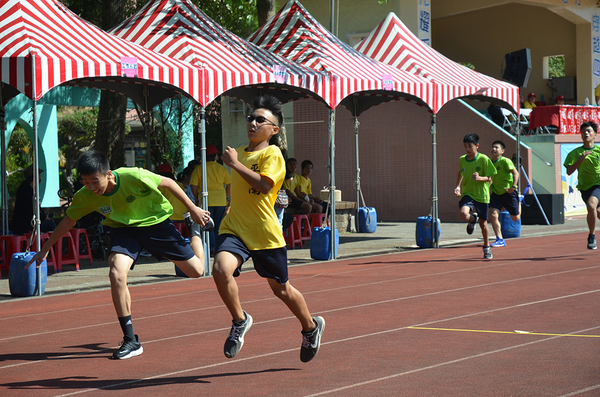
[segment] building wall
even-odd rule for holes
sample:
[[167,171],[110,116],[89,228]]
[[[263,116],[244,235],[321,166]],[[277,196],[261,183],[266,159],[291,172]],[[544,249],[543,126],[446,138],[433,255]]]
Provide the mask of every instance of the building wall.
[[[361,185],[367,207],[375,207],[380,221],[415,221],[418,216],[428,215],[431,210],[432,174],[432,156],[431,113],[426,109],[408,101],[400,100],[372,108],[359,117],[359,158]],[[452,101],[437,115],[437,153],[439,212],[441,221],[459,222],[458,198],[453,195],[458,173],[458,158],[464,154],[463,137],[470,132],[476,132],[480,137],[480,152],[489,154],[492,142],[501,138],[507,145],[506,156],[510,158],[516,149],[513,138],[469,107],[458,101]],[[294,121],[324,121],[315,123],[297,124],[295,128],[295,148],[292,154],[299,162],[309,158],[314,164],[312,179],[313,193],[328,185],[329,141],[327,127],[328,109],[313,99],[294,101]],[[349,111],[340,106],[336,112],[335,145],[335,186],[342,191],[342,201],[356,201],[355,179],[356,175],[355,136],[353,117]],[[522,148],[521,152],[527,171],[531,174],[529,164],[530,152]]]
[[[531,51],[532,70],[528,86],[521,91],[521,96],[525,97],[528,92],[536,92],[538,100],[545,100],[547,104],[554,104],[554,97],[560,93],[553,94],[542,75],[543,56],[565,55],[566,76],[575,76],[577,72],[576,25],[545,8],[512,3],[437,19],[436,18],[432,32],[434,48],[456,62],[470,62],[474,64],[477,71],[499,79],[502,78],[504,55],[528,47]],[[469,27],[466,29],[457,29],[457,26]]]

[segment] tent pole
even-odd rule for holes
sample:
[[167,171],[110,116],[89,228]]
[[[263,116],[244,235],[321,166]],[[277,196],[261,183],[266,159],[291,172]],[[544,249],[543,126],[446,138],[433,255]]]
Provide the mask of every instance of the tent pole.
[[432,215],[431,213],[432,221],[431,233],[432,232],[431,240],[433,244],[433,248],[439,248],[438,227],[437,219],[439,218],[438,209],[438,200],[437,177],[437,137],[436,114],[434,113],[431,120],[432,148]]
[[[201,154],[202,185],[201,196],[201,208],[207,211],[208,209],[207,176],[206,169],[206,112],[204,106],[200,106],[200,119],[198,125],[200,138]],[[210,246],[209,232],[203,232],[203,244],[205,252],[205,267],[204,276],[211,276],[209,244]]]
[[[32,109],[33,139],[33,149],[34,153],[33,160],[33,180],[34,196],[32,205],[34,205],[34,216],[35,222],[33,231],[36,235],[35,246],[35,250],[38,251],[41,249],[40,226],[40,211],[39,168],[38,161],[39,157],[38,136],[37,109],[36,84],[35,61],[35,51],[31,51],[32,81],[32,89],[33,105]],[[36,265],[36,287],[38,296],[42,296],[41,279],[41,267]]]
[[0,132],[1,134],[0,139],[1,151],[3,154],[1,157],[1,164],[0,168],[1,176],[1,206],[2,216],[1,235],[7,235],[9,230],[8,225],[8,208],[7,185],[6,158],[6,135],[5,112],[3,100],[3,94],[4,84],[3,81],[0,85]]
[[152,161],[150,143],[151,142],[150,138],[150,134],[151,128],[150,123],[152,118],[151,111],[148,104],[149,100],[149,90],[147,85],[144,85],[144,89],[143,93],[144,97],[144,115],[146,120],[145,124],[146,154],[146,169],[151,170]]
[[359,125],[357,113],[357,104],[358,100],[355,95],[353,99],[354,107],[354,118],[355,140],[355,144],[356,166],[356,183],[355,181],[356,189],[356,200],[357,206],[355,218],[355,223],[356,231],[359,232],[358,208],[360,207],[360,192],[361,188],[360,181],[359,151]]
[[335,216],[336,218],[335,207],[335,189],[336,191],[335,182],[335,109],[331,108],[329,110],[329,135],[330,143],[329,141],[330,155],[330,185],[329,204],[331,207],[331,259],[337,259],[336,249],[337,247],[335,236],[336,228]]

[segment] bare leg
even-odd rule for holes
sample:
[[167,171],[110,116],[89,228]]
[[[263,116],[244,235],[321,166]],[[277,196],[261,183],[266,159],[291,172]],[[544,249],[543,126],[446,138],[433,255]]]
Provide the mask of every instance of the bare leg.
[[482,232],[483,242],[483,246],[488,248],[489,244],[489,231],[488,227],[487,220],[481,220],[480,218],[479,223]]
[[598,198],[591,196],[586,203],[587,207],[587,221],[589,230],[589,234],[595,234],[596,220],[597,213],[598,209]]
[[127,276],[133,262],[133,259],[127,255],[113,252],[109,257],[109,277],[111,285],[111,293],[114,306],[118,317],[122,317],[131,315],[131,298],[127,284]]
[[222,251],[216,254],[213,267],[213,279],[216,285],[218,291],[224,303],[230,312],[234,321],[243,321],[245,317],[239,298],[239,292],[237,284],[233,275],[234,271],[241,265],[242,260],[239,255],[228,252]]
[[197,236],[192,236],[190,239],[190,245],[195,254],[195,256],[186,261],[174,261],[172,262],[188,276],[192,278],[197,278],[202,276],[204,272],[205,259],[204,245],[201,238]]
[[291,311],[298,319],[301,322],[303,331],[310,331],[314,329],[316,325],[315,324],[302,294],[289,283],[289,281],[282,285],[274,279],[267,279],[270,287],[276,296],[284,302]]
[[490,208],[489,219],[490,217],[490,222],[492,225],[493,230],[497,238],[501,239],[503,238],[501,230],[501,225],[499,219],[499,210],[495,208]]

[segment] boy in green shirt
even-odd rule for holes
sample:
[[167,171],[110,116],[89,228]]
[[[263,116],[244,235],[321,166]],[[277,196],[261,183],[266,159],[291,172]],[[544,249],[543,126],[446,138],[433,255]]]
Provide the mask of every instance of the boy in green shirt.
[[[99,212],[106,217],[102,224],[111,228],[111,251],[108,258],[112,300],[124,335],[122,345],[113,355],[113,359],[125,359],[142,354],[143,350],[138,337],[133,331],[131,312],[131,299],[127,284],[127,275],[143,248],[159,258],[165,257],[173,262],[190,277],[201,277],[204,271],[204,255],[200,225],[213,225],[209,213],[194,205],[181,188],[173,180],[140,168],[121,168],[111,171],[107,157],[103,154],[95,151],[87,151],[80,157],[77,169],[82,178],[85,188],[80,189],[73,197],[73,201],[64,218],[41,249],[31,260],[27,266],[35,262],[39,265],[46,257],[52,246],[70,230],[80,218],[94,211]],[[180,201],[185,204],[194,223],[188,222],[192,247],[198,247],[195,252],[185,241],[169,219],[173,211],[170,202],[160,193],[159,188],[166,188]]]
[[578,170],[578,183],[577,188],[581,193],[583,200],[586,204],[587,208],[587,220],[589,231],[587,249],[597,249],[595,234],[596,221],[596,217],[600,218],[599,202],[600,200],[600,147],[595,145],[595,139],[598,129],[598,125],[592,121],[583,123],[580,127],[580,131],[583,145],[575,149],[568,154],[565,160],[564,165],[569,176]]
[[493,182],[491,186],[491,190],[489,218],[496,236],[496,241],[489,246],[494,247],[505,247],[506,243],[502,236],[501,227],[499,219],[499,213],[504,208],[508,211],[513,221],[519,221],[521,214],[521,208],[517,183],[519,178],[519,173],[511,160],[503,156],[506,146],[501,140],[495,140],[492,145],[492,161],[498,173],[493,178]]
[[478,135],[474,133],[470,133],[464,137],[463,142],[465,148],[466,154],[462,156],[459,161],[459,170],[456,187],[454,191],[455,195],[461,198],[459,203],[461,219],[468,222],[467,233],[472,234],[478,221],[482,231],[484,259],[491,259],[493,258],[489,244],[489,232],[487,222],[490,198],[489,189],[489,184],[491,180],[491,176],[496,174],[496,170],[491,160],[484,154],[478,153],[479,141]]

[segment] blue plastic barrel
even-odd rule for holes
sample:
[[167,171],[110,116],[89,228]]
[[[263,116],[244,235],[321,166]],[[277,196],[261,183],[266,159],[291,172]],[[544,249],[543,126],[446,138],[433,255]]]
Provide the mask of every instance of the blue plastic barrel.
[[[9,288],[11,295],[23,297],[40,295],[37,289],[37,274],[35,262],[25,270],[25,266],[35,254],[35,252],[27,252],[25,253],[14,253],[10,261],[9,268]],[[47,263],[45,259],[40,265],[41,275],[41,294],[44,295],[47,278]]]
[[502,235],[505,239],[510,238],[516,238],[520,237],[521,231],[521,218],[517,221],[512,220],[508,211],[503,211],[500,213],[499,220],[501,225],[501,229]]
[[[331,242],[331,227],[316,227],[312,229],[310,245],[310,254],[312,259],[321,260],[327,260],[332,259]],[[336,249],[336,257],[339,250],[339,234],[338,229],[335,229]]]
[[[432,217],[428,216],[418,217],[416,228],[416,243],[418,247],[425,248],[432,248],[434,245],[432,230]],[[438,242],[441,233],[440,222],[439,217],[437,220],[437,234]]]

